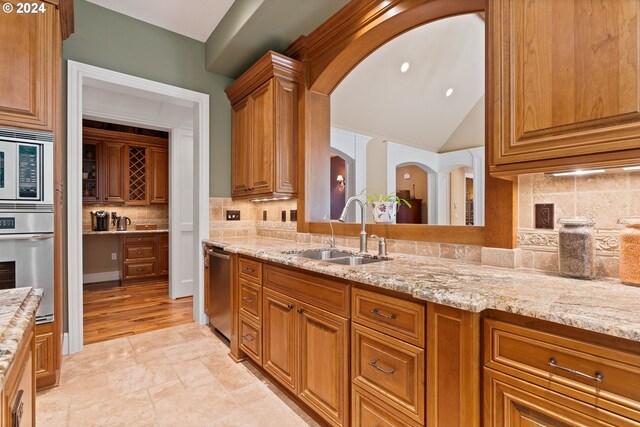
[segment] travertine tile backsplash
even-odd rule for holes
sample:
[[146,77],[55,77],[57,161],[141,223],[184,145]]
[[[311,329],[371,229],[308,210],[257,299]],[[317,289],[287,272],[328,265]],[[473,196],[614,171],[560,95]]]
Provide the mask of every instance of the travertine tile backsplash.
[[535,229],[535,204],[552,202],[555,206],[555,221],[562,217],[577,216],[586,216],[592,218],[598,231],[596,239],[596,256],[599,277],[618,277],[618,234],[621,226],[616,223],[619,218],[630,216],[640,216],[640,172],[609,172],[604,174],[581,176],[569,176],[557,177],[540,174],[523,175],[519,177],[518,240],[520,251],[519,267],[548,271],[558,271],[558,259],[557,252],[558,244],[557,223],[554,230],[545,230]]
[[[519,178],[518,235],[518,250],[506,250],[474,246],[387,239],[387,250],[392,253],[440,257],[503,267],[520,268],[554,272],[558,272],[558,226],[553,230],[535,230],[534,205],[540,203],[553,203],[555,207],[555,221],[562,217],[575,216],[587,216],[594,219],[598,230],[596,241],[597,276],[601,278],[617,278],[619,274],[618,235],[621,226],[616,223],[619,217],[640,216],[640,172],[622,172],[578,177],[557,177],[540,174],[523,175]],[[248,201],[235,202],[228,198],[211,198],[210,237],[259,236],[294,240],[304,243],[325,244],[328,235],[296,233],[296,221],[289,221],[289,211],[296,208],[296,200],[253,203]],[[336,245],[356,249],[359,245],[357,237],[336,236]],[[224,221],[224,214],[227,209],[241,210],[241,221]],[[375,253],[378,244],[371,239],[368,245],[369,253]],[[287,211],[287,222],[281,222],[281,210]],[[267,221],[262,220],[262,211],[267,210]]]

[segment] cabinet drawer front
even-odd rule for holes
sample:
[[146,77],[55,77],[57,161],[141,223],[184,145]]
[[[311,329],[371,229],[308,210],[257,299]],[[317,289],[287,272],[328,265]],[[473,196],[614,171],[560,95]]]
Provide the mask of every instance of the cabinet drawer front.
[[125,260],[131,260],[147,258],[155,258],[154,250],[155,246],[130,246],[125,248]]
[[148,243],[155,244],[157,240],[157,236],[155,235],[134,235],[132,236],[125,236],[124,239],[124,244],[126,245],[135,244]]
[[262,284],[262,263],[257,261],[245,258],[239,258],[239,268],[240,276],[244,278]]
[[[605,398],[640,410],[640,356],[560,336],[487,318],[485,322],[485,342],[490,344],[485,347],[485,366],[493,368],[527,380],[546,383],[550,382],[573,388],[598,400]],[[599,382],[596,377],[603,375]]]
[[484,368],[484,426],[556,426],[560,427],[577,426],[602,427],[640,427],[640,412],[631,413],[629,418],[617,415],[593,405],[587,404],[562,394],[551,391],[545,386],[540,387],[505,374]]
[[125,271],[124,272],[125,279],[129,278],[138,277],[149,277],[155,275],[155,262],[149,262],[147,263],[125,264],[124,267]]
[[352,403],[352,425],[355,427],[368,427],[372,426],[387,427],[418,427],[422,425],[407,418],[390,406],[375,398],[371,394],[360,388],[354,385],[352,394],[353,398]]
[[421,347],[425,346],[425,305],[357,288],[352,288],[352,305],[353,321]]
[[261,291],[260,286],[242,279],[239,279],[240,287],[240,313],[246,316],[260,325],[261,319]]
[[328,279],[294,270],[269,265],[265,267],[265,277],[264,286],[295,298],[301,301],[343,317],[349,317],[349,285],[337,279]]
[[240,342],[240,349],[246,353],[250,357],[259,364],[262,365],[262,337],[261,328],[253,324],[252,322],[241,315],[239,320]]
[[354,323],[352,327],[352,368],[353,384],[360,386],[382,400],[396,407],[403,413],[419,423],[423,423],[425,415],[425,361],[424,350]]

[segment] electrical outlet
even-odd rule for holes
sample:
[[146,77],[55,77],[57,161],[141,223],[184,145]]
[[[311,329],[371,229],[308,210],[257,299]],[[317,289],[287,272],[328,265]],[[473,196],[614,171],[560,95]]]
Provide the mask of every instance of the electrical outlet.
[[554,229],[554,204],[535,204],[535,229]]
[[111,258],[113,261],[117,260],[117,253],[111,253]]
[[226,210],[226,220],[229,221],[239,221],[240,219],[240,211],[238,210]]
[[286,210],[282,210],[281,213],[281,218],[282,222],[286,222]]
[[297,221],[297,211],[295,208],[294,210],[290,210],[290,216],[289,220],[293,222]]

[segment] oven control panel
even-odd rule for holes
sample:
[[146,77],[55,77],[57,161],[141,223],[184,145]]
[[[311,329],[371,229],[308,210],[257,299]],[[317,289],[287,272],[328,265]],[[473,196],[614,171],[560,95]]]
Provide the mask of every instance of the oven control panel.
[[0,217],[0,230],[15,229],[16,224],[15,223],[15,217]]

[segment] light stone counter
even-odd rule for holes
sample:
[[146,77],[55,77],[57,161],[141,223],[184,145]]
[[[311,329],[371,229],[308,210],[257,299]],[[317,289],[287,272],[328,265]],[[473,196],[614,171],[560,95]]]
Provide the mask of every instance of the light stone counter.
[[5,375],[14,359],[19,348],[26,334],[30,323],[35,317],[36,312],[42,298],[43,293],[43,289],[23,288],[0,290],[0,388],[4,387]]
[[491,267],[451,260],[391,253],[389,261],[357,266],[343,266],[289,255],[285,252],[314,249],[320,246],[275,239],[253,237],[249,238],[228,238],[204,241],[205,244],[218,246],[231,253],[236,253],[332,276],[409,294],[418,299],[475,312],[491,309],[532,317],[640,342],[640,287],[623,285],[616,281],[587,281],[565,278],[554,275]]

